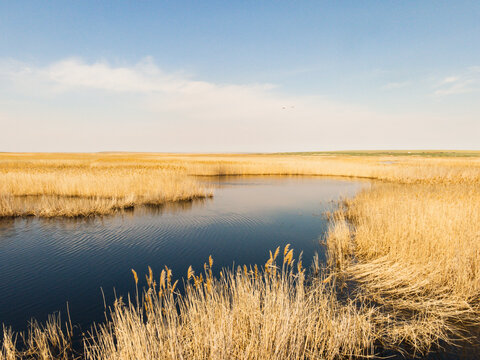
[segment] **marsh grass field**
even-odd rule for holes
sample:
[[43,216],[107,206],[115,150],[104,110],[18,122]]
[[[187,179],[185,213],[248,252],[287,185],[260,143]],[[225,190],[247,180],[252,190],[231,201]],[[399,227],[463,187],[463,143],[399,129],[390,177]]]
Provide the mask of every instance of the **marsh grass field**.
[[106,153],[86,154],[15,154],[4,153],[0,157],[0,216],[83,216],[112,213],[122,209],[143,205],[158,205],[174,201],[188,200],[211,196],[213,192],[199,184],[194,176],[253,175],[312,175],[368,178],[400,183],[471,183],[479,183],[480,158],[471,158],[472,153],[459,152],[453,157],[427,158],[419,157],[415,152],[411,157],[401,153],[393,158],[383,151],[375,157],[370,151],[367,156],[331,153],[324,155],[203,155]]
[[[46,324],[34,324],[28,334],[14,334],[5,323],[0,360],[25,358],[42,359],[234,359],[335,359],[373,358],[395,353],[410,358],[443,351],[450,346],[480,345],[470,329],[479,329],[480,308],[480,152],[435,152],[322,153],[229,155],[100,153],[93,154],[0,154],[0,217],[37,216],[43,217],[108,215],[128,208],[215,196],[214,191],[198,181],[198,176],[251,175],[312,175],[375,179],[375,185],[340,203],[338,209],[330,215],[330,227],[326,236],[327,264],[300,258],[293,248],[274,248],[263,264],[222,271],[219,277],[212,276],[215,258],[205,259],[204,269],[185,269],[185,274],[174,274],[166,267],[160,274],[146,273],[147,286],[128,298],[118,298],[114,304],[107,304],[107,320],[82,336],[82,351],[72,350],[68,321],[54,317]],[[133,271],[131,282],[144,275]],[[183,281],[185,290],[180,294],[178,287]]]

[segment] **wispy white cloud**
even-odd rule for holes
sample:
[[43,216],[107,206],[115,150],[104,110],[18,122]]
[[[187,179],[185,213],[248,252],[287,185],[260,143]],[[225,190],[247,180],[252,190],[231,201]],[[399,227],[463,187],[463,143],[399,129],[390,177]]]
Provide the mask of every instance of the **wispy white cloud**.
[[449,84],[458,82],[461,79],[457,76],[451,76],[444,78],[441,82],[441,84]]
[[350,107],[319,97],[299,96],[287,96],[275,91],[275,86],[271,84],[220,84],[192,79],[181,74],[168,74],[163,71],[148,58],[130,67],[119,66],[115,67],[105,62],[87,63],[79,59],[64,59],[45,67],[35,67],[17,64],[17,69],[10,65],[7,71],[0,72],[27,93],[31,88],[42,89],[41,94],[64,94],[94,91],[103,91],[107,94],[135,94],[140,95],[142,109],[181,118],[212,119],[222,119],[226,121],[233,119],[271,121],[272,117],[279,121],[296,117],[302,119],[319,119],[326,116],[336,118],[350,113],[359,116],[367,112],[360,107]]
[[[52,64],[46,67],[38,68],[19,63],[10,62],[6,68],[0,70],[0,74],[8,77],[20,83],[24,81],[33,82],[42,82],[44,86],[50,86],[48,90],[59,92],[80,89],[95,89],[113,92],[140,93],[146,94],[157,93],[184,93],[200,91],[211,89],[212,84],[205,82],[192,80],[180,74],[167,74],[157,67],[150,58],[146,58],[137,64],[130,67],[122,66],[114,67],[106,62],[99,62],[88,64],[79,59],[69,58]],[[273,87],[265,83],[261,87],[265,89]]]
[[[426,147],[422,133],[431,133],[432,126],[443,132],[438,138],[448,138],[450,134],[448,119],[420,111],[387,112],[363,105],[333,100],[322,96],[290,95],[283,93],[281,88],[271,84],[225,84],[199,80],[180,72],[165,72],[149,58],[130,66],[116,66],[104,61],[89,63],[77,58],[67,58],[42,67],[11,61],[0,61],[0,96],[10,99],[2,104],[2,130],[4,137],[1,150],[48,150],[63,151],[101,150],[192,151],[266,151],[365,148]],[[391,89],[410,85],[407,83],[390,83]],[[451,87],[460,80],[454,79],[440,86]]]
[[446,77],[437,82],[435,86],[434,95],[437,96],[443,96],[461,94],[470,93],[475,92],[480,90],[479,86],[480,84],[480,67],[474,66],[467,69],[467,70],[460,74]]

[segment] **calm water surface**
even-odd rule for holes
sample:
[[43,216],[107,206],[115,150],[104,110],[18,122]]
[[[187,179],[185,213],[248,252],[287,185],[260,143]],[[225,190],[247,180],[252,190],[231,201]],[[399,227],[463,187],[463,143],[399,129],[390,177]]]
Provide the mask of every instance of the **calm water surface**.
[[368,182],[322,178],[294,177],[277,178],[273,177],[216,177],[201,179],[215,187],[215,197],[211,199],[161,208],[141,209],[116,215],[83,219],[50,219],[24,218],[0,220],[0,322],[11,326],[16,330],[24,330],[31,317],[44,322],[48,314],[58,311],[65,315],[67,301],[73,323],[88,330],[90,323],[104,320],[103,287],[108,305],[112,303],[114,292],[125,295],[134,291],[131,268],[136,269],[139,275],[145,273],[149,264],[158,276],[164,264],[173,269],[174,278],[185,277],[188,266],[192,265],[199,273],[203,268],[203,264],[212,254],[217,272],[223,267],[230,267],[234,264],[263,264],[268,257],[268,251],[290,243],[296,254],[303,250],[304,264],[310,263],[316,251],[323,260],[323,251],[319,241],[327,229],[327,221],[321,214],[335,207],[335,203],[342,196],[351,196],[363,187],[368,186]]

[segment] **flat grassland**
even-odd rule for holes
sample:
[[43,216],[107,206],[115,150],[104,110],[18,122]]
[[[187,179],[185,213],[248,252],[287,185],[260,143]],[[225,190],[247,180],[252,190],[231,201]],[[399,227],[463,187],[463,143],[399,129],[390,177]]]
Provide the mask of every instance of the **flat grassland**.
[[[341,154],[335,153],[255,155],[133,154],[0,154],[0,216],[36,215],[41,216],[107,214],[128,207],[209,196],[212,190],[203,188],[194,175],[312,175],[358,177],[382,180],[353,198],[345,200],[331,217],[331,223],[326,242],[328,265],[322,268],[316,261],[308,272],[288,247],[272,252],[264,265],[252,268],[240,267],[234,271],[223,271],[218,279],[212,276],[213,259],[206,260],[204,269],[186,269],[184,276],[186,283],[184,294],[177,294],[175,278],[167,268],[156,279],[152,273],[147,274],[147,286],[132,300],[118,299],[111,308],[108,321],[97,326],[84,340],[84,359],[345,359],[388,355],[384,350],[419,356],[468,336],[470,327],[478,329],[480,316],[480,157],[466,155],[425,156],[421,154]],[[15,335],[5,327],[0,360],[23,358],[73,358],[68,331],[61,330],[59,319],[53,318],[48,324],[33,326],[20,351],[15,344]],[[138,284],[138,275],[134,272],[134,279]],[[470,341],[478,345],[478,338]]]
[[5,153],[0,155],[0,217],[33,215],[46,217],[57,216],[81,216],[110,213],[123,209],[141,205],[158,205],[172,201],[188,200],[212,195],[211,189],[207,189],[195,180],[195,175],[310,175],[360,177],[406,183],[478,183],[480,179],[480,165],[479,158],[462,157],[448,158],[423,158],[416,156],[370,156],[346,155],[334,153],[319,155],[201,155],[108,153],[86,154],[23,154]]

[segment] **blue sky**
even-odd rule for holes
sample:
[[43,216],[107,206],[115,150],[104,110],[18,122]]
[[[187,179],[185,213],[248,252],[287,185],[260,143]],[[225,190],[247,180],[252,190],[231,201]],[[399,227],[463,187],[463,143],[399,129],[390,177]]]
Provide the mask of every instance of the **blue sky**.
[[128,2],[5,1],[0,3],[0,115],[3,131],[0,151],[92,151],[115,150],[148,151],[299,151],[305,150],[434,148],[480,149],[480,3],[472,1],[297,1],[200,1]]

